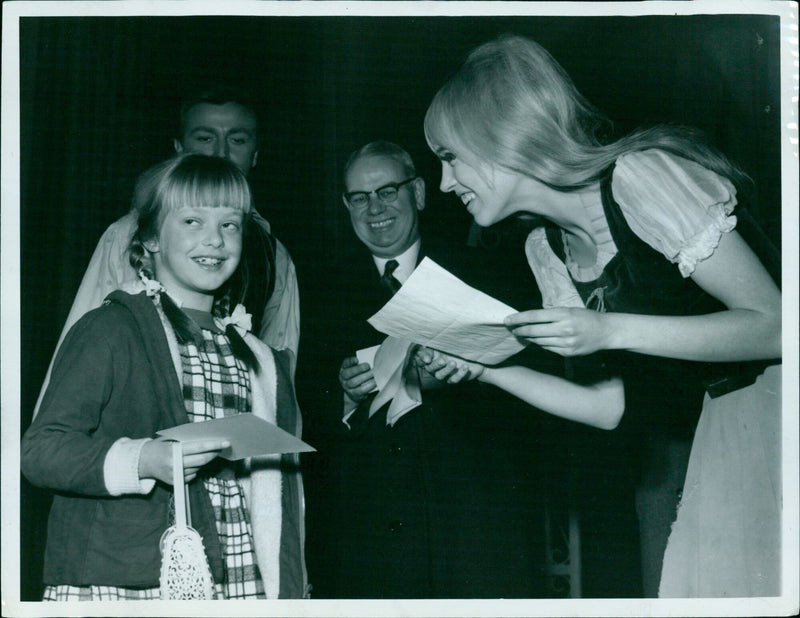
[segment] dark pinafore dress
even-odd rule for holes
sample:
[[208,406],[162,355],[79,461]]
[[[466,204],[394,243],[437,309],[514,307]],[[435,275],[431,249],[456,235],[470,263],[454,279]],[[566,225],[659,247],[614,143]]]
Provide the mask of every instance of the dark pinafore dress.
[[[761,362],[707,363],[664,358],[629,352],[607,353],[625,382],[626,412],[619,429],[638,440],[639,452],[634,454],[639,470],[637,502],[643,493],[669,479],[684,488],[669,499],[671,492],[663,492],[659,506],[649,506],[661,513],[640,514],[644,573],[662,573],[660,554],[665,549],[664,524],[673,520],[681,502],[664,563],[659,596],[750,596],[778,594],[780,473],[779,468],[780,402],[780,366]],[[599,311],[653,315],[690,316],[725,310],[724,306],[687,277],[681,276],[678,267],[633,233],[611,191],[613,165],[601,182],[603,213],[618,251],[595,280],[582,282],[570,277],[585,306]],[[561,229],[551,227],[545,232],[551,249],[562,262],[568,258]],[[688,461],[674,447],[684,441],[692,447]],[[658,530],[648,530],[647,517]]]

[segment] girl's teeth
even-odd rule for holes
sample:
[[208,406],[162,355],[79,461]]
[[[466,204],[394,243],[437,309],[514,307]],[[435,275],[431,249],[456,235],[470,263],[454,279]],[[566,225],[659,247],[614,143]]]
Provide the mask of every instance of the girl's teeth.
[[460,196],[463,204],[466,205],[475,198],[475,194],[473,192],[470,192],[463,194]]
[[212,258],[200,257],[202,258],[198,258],[195,260],[204,265],[216,265],[220,263],[221,263],[221,259],[216,258]]

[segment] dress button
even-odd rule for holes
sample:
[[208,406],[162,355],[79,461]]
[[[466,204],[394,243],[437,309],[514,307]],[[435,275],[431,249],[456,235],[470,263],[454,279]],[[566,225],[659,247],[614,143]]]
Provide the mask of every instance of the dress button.
[[401,454],[402,452],[402,448],[399,444],[395,443],[393,443],[389,446],[388,451],[389,453],[396,456]]
[[390,532],[395,533],[395,534],[401,532],[403,525],[402,521],[396,520],[392,522],[391,522],[389,526],[389,528]]

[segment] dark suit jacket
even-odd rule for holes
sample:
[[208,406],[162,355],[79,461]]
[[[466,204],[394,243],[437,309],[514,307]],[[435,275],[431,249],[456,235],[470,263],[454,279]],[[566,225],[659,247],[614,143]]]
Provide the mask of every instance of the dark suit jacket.
[[[327,271],[323,326],[313,343],[316,363],[325,368],[326,420],[304,408],[307,418],[314,416],[319,421],[307,436],[318,449],[315,468],[307,478],[309,501],[309,560],[315,596],[342,598],[424,598],[533,597],[541,595],[542,520],[538,506],[536,462],[537,414],[520,414],[518,402],[495,388],[475,382],[423,392],[423,405],[406,414],[392,428],[386,425],[386,406],[367,419],[368,399],[351,418],[349,431],[342,421],[342,391],[336,378],[341,361],[358,349],[378,344],[385,338],[365,321],[389,299],[368,251],[344,258],[338,269]],[[426,234],[419,259],[425,254],[470,284],[498,297],[503,278],[482,252],[444,243]],[[508,288],[520,289],[519,280]]]

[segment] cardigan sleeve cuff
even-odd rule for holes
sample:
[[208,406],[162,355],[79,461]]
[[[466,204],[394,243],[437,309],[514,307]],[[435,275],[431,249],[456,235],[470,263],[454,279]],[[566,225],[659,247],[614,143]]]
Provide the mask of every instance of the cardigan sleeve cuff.
[[139,459],[142,448],[151,438],[133,440],[128,438],[121,438],[112,445],[107,454],[104,463],[104,477],[106,488],[113,497],[124,494],[148,494],[155,485],[155,479],[139,479]]

